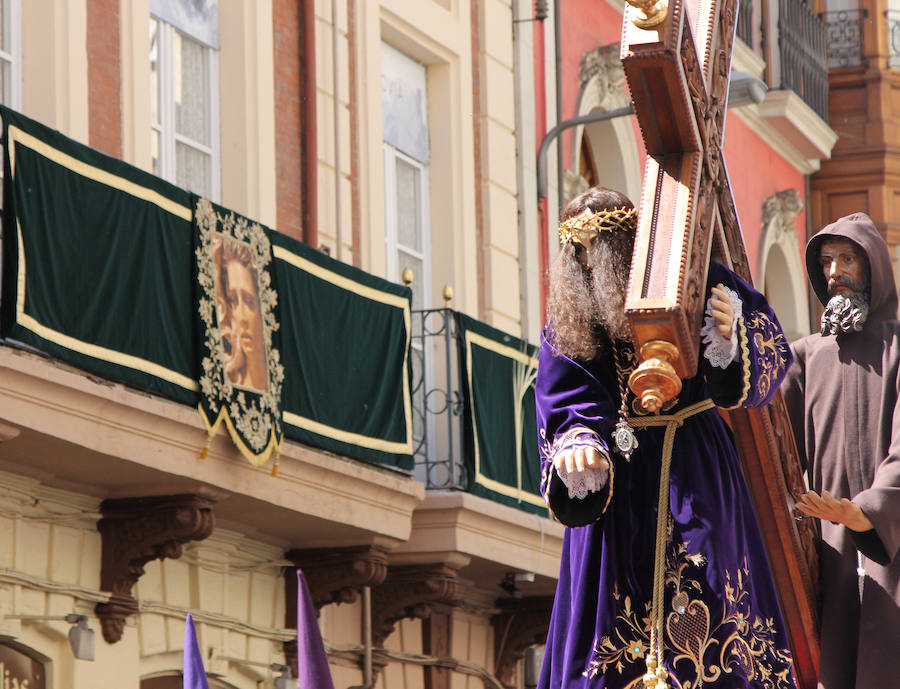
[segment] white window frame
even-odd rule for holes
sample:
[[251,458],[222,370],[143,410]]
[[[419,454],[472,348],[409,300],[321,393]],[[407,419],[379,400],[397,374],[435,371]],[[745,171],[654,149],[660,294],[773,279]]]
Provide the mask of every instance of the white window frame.
[[[159,80],[158,106],[160,122],[153,122],[151,113],[151,127],[159,136],[159,177],[176,184],[176,143],[181,143],[210,156],[210,168],[211,174],[209,196],[212,201],[219,202],[221,193],[220,140],[220,119],[219,50],[181,32],[163,19],[151,14],[150,20],[158,22],[159,30],[158,40]],[[174,77],[174,40],[177,31],[183,38],[197,42],[208,51],[209,63],[209,90],[210,146],[200,143],[175,131]]]
[[[400,250],[422,261],[422,275],[415,275],[411,287],[421,295],[421,305],[423,309],[433,308],[431,301],[431,256],[429,194],[429,173],[427,165],[403,153],[392,145],[384,143],[385,237],[387,278],[396,282],[401,282],[404,266],[399,265],[398,255]],[[396,162],[399,159],[419,170],[419,198],[421,199],[419,224],[421,249],[417,250],[400,244],[397,229],[398,215],[396,185]]]
[[0,58],[10,63],[11,90],[9,102],[3,104],[17,110],[21,110],[22,94],[22,74],[21,33],[22,29],[21,22],[21,0],[1,0],[9,5],[9,19],[10,41],[9,51],[0,50]]

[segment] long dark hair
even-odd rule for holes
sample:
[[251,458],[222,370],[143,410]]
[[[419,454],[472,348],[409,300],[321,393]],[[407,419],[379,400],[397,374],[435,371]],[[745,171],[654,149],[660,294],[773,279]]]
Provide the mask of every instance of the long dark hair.
[[[552,343],[558,351],[568,356],[590,361],[613,339],[630,339],[630,328],[624,314],[624,303],[635,235],[631,232],[616,230],[595,235],[588,248],[590,264],[598,269],[587,268],[579,259],[584,248],[578,243],[563,243],[551,268],[549,297],[547,306],[549,330]],[[633,208],[633,203],[618,191],[601,187],[593,187],[570,201],[563,212],[563,220],[579,215],[586,209],[597,211],[619,208]]]

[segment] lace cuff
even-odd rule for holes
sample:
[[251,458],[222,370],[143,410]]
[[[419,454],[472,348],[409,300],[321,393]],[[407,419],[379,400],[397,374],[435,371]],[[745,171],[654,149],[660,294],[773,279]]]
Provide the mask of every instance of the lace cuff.
[[[560,479],[567,488],[569,498],[584,499],[590,492],[598,492],[604,489],[608,483],[609,473],[606,469],[588,467],[582,472],[573,472],[570,476],[564,464],[556,472]],[[570,451],[577,448],[593,448],[608,460],[608,453],[595,433],[589,429],[581,426],[577,426],[568,430],[562,435],[555,438],[548,454],[548,458],[552,468],[556,457],[561,451]]]
[[576,472],[569,476],[564,465],[556,472],[567,488],[569,498],[580,499],[586,498],[589,493],[602,491],[606,486],[609,476],[608,470],[599,468],[586,467],[583,472]]
[[727,339],[720,334],[717,327],[717,321],[713,318],[711,304],[707,301],[706,313],[701,331],[702,342],[706,345],[704,355],[712,366],[723,369],[727,368],[736,358],[738,347],[738,331],[737,324],[742,316],[742,301],[736,292],[724,286],[734,313],[731,338]]

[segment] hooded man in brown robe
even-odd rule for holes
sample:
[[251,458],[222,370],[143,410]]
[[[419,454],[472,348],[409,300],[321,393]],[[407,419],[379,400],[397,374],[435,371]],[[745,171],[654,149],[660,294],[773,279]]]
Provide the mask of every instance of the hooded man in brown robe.
[[900,449],[900,323],[897,319],[898,297],[888,248],[868,215],[856,212],[825,227],[809,241],[806,252],[807,271],[815,294],[825,307],[821,332],[800,339],[792,345],[795,361],[783,386],[800,456],[806,462],[811,490],[796,503],[799,514],[821,519],[820,578],[821,689],[882,689],[900,686]]

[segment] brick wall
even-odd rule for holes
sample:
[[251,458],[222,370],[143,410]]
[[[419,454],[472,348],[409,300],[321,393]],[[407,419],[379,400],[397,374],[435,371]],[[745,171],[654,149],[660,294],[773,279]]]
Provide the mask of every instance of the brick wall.
[[274,61],[275,75],[275,113],[277,230],[302,239],[301,173],[302,169],[301,140],[301,76],[300,53],[301,48],[299,6],[300,0],[273,0]]
[[122,158],[121,83],[120,48],[119,0],[86,0],[86,17],[87,21],[86,42],[88,73],[88,95],[89,145],[109,155]]

